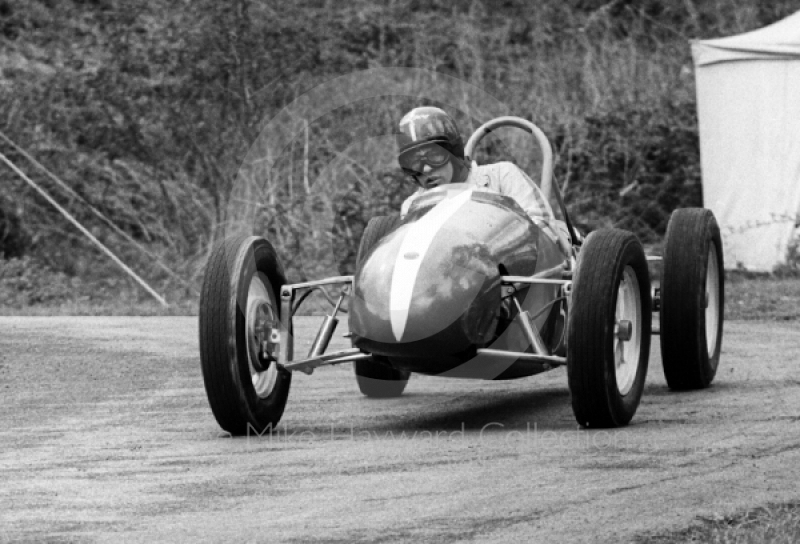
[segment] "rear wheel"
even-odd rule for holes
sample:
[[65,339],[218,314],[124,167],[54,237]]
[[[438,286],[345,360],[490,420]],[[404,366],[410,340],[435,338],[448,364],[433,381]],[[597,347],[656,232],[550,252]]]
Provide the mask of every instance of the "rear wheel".
[[[354,370],[359,390],[366,396],[376,398],[388,398],[400,396],[403,392],[410,376],[410,372],[397,370],[389,366],[388,360],[385,364],[374,361],[367,360],[354,362]],[[385,236],[394,230],[400,222],[399,216],[380,216],[371,218],[364,231],[359,247],[357,258],[357,269],[366,256],[375,245]]]
[[400,218],[397,214],[387,216],[377,216],[370,219],[364,230],[359,246],[356,258],[356,267],[358,268],[369,252],[377,243],[381,239],[396,229],[400,222]]
[[199,333],[201,364],[205,387],[211,409],[219,425],[231,434],[240,435],[252,432],[260,433],[275,428],[283,413],[288,396],[292,373],[277,367],[277,343],[273,333],[279,327],[279,290],[286,280],[274,248],[266,239],[253,236],[240,236],[224,240],[213,252],[205,274],[200,303]]
[[700,208],[674,210],[667,228],[661,285],[660,335],[664,374],[669,387],[678,390],[698,389],[708,387],[714,379],[718,367],[721,349],[724,311],[724,265],[720,231],[712,211]]
[[651,329],[651,306],[648,268],[642,245],[632,233],[616,229],[595,231],[587,237],[582,248],[572,288],[572,303],[569,313],[567,352],[568,381],[572,397],[573,412],[579,424],[586,427],[616,427],[628,424],[638,408],[643,391],[648,365]]

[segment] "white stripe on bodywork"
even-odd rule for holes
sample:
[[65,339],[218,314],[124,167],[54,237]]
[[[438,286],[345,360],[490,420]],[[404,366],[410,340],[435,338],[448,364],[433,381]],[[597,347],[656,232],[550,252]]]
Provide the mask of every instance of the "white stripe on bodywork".
[[397,341],[400,341],[406,326],[414,287],[421,264],[434,238],[445,223],[460,207],[470,200],[473,190],[467,189],[451,199],[443,200],[410,227],[406,232],[398,251],[392,275],[390,297],[390,318],[393,333]]

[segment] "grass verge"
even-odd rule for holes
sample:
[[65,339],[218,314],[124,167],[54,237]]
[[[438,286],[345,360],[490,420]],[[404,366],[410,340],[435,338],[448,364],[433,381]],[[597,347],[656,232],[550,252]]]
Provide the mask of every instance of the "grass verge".
[[765,320],[788,321],[800,319],[800,273],[796,270],[770,274],[758,274],[736,271],[726,271],[726,297],[725,318],[732,320]]
[[[27,284],[21,288],[18,283],[0,281],[0,315],[44,316],[49,315],[133,315],[137,316],[174,315],[198,315],[199,303],[196,295],[189,295],[184,291],[176,291],[165,296],[170,303],[169,307],[163,307],[137,290],[135,286],[125,285],[120,289],[107,286],[93,290],[86,285],[77,286],[77,293],[69,294],[75,287],[64,281],[58,282],[47,281],[45,289],[37,283]],[[800,319],[800,273],[793,271],[774,274],[756,274],[729,270],[726,274],[726,297],[725,318],[729,320],[760,320],[791,321]],[[331,306],[320,296],[312,295],[302,306],[299,313],[303,315],[323,315],[329,312]]]
[[154,301],[118,300],[99,301],[72,301],[51,305],[36,304],[20,306],[0,306],[0,315],[5,316],[198,316],[198,302],[193,300],[173,303],[166,307]]
[[672,544],[698,542],[717,544],[781,543],[792,544],[800,541],[800,501],[792,501],[787,503],[775,504],[755,508],[735,515],[716,518],[701,518],[687,529],[668,533],[643,535],[633,540],[638,544]]

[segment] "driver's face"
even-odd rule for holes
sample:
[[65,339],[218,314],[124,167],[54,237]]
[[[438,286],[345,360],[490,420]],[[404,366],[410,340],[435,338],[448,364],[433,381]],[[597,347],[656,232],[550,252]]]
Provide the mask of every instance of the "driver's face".
[[444,165],[434,168],[426,164],[423,167],[423,171],[418,177],[418,179],[423,188],[430,189],[442,185],[451,183],[452,181],[454,171],[453,168],[452,161],[447,161]]

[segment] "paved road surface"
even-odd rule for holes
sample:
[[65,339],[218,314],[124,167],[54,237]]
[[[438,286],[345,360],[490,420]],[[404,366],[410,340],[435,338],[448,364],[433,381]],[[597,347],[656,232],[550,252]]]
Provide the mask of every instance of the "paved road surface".
[[[666,388],[655,341],[644,399],[631,426],[618,431],[578,431],[572,416],[565,369],[510,382],[484,382],[413,376],[403,398],[373,401],[359,395],[349,366],[319,369],[313,376],[297,375],[278,435],[231,439],[219,429],[207,405],[200,372],[196,319],[168,317],[24,318],[0,317],[0,540],[114,541],[417,542],[620,542],[651,531],[685,527],[698,517],[709,517],[774,500],[800,499],[800,328],[796,323],[727,322],[721,369],[711,390],[674,394]],[[308,344],[319,318],[301,318],[298,330]]]

